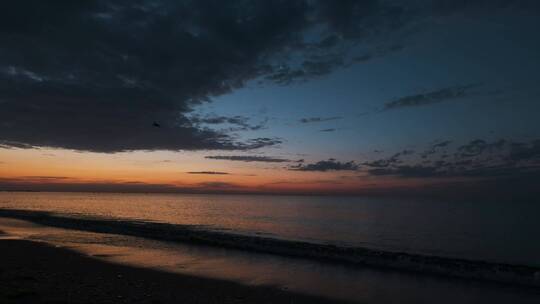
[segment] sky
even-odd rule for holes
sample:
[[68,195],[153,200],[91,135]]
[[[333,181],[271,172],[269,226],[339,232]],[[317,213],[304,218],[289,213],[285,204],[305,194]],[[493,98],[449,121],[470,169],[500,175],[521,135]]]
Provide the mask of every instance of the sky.
[[236,193],[399,195],[502,195],[531,197],[539,194],[536,186],[540,180],[540,85],[540,5],[537,1],[499,0],[444,1],[353,0],[221,1],[123,0],[111,1],[26,0],[0,3],[0,190]]

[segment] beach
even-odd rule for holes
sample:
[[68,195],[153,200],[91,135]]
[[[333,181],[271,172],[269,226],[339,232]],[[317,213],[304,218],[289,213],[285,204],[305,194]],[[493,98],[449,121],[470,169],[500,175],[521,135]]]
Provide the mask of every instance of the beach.
[[540,304],[540,123],[540,86],[540,1],[326,0],[131,1],[115,0],[73,1],[0,1],[0,280],[0,304],[171,303],[202,303],[515,304]]
[[[376,304],[407,303],[538,303],[540,293],[537,288],[416,273],[398,272],[366,267],[328,263],[306,259],[289,258],[208,247],[192,247],[186,244],[175,245],[110,234],[95,234],[38,225],[28,222],[0,217],[0,303],[372,303]],[[120,241],[127,242],[129,246],[121,245]]]
[[88,257],[76,252],[62,248],[58,248],[42,243],[20,240],[8,240],[0,240],[0,249],[2,261],[0,268],[0,303],[9,303],[346,303],[339,301],[301,295],[277,288],[265,286],[247,286],[231,282],[170,273],[109,263]]

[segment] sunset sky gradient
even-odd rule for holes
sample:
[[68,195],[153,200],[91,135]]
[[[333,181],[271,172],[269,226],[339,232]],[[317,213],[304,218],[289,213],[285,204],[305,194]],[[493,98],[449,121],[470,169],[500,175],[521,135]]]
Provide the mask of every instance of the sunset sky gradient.
[[209,1],[155,1],[37,1],[31,6],[14,2],[0,4],[0,168],[0,190],[259,193],[334,194],[494,194],[489,188],[508,193],[533,195],[540,178],[540,85],[540,25],[538,1]]

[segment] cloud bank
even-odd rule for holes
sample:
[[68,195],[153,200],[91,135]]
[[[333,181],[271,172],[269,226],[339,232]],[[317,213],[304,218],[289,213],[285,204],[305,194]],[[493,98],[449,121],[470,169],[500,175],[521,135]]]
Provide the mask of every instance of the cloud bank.
[[310,171],[314,172],[339,171],[355,171],[359,169],[359,166],[353,161],[345,162],[341,162],[331,158],[331,159],[320,161],[313,163],[308,164],[300,163],[297,165],[290,166],[288,170],[297,171]]
[[[450,150],[441,150],[449,146],[450,140],[435,144],[424,152],[420,153],[422,159],[403,159],[404,153],[399,153],[387,159],[380,159],[364,163],[368,168],[367,172],[371,175],[378,176],[395,176],[403,178],[448,178],[461,177],[484,178],[504,178],[526,176],[538,176],[540,172],[540,140],[533,140],[529,142],[516,142],[502,139],[490,142],[480,139],[476,139]],[[537,179],[531,181],[537,182]]]
[[389,102],[384,105],[384,110],[389,110],[406,107],[411,107],[422,106],[432,104],[463,98],[471,94],[471,90],[478,87],[478,84],[467,84],[469,85],[457,86],[449,87],[424,93],[406,96],[397,99],[393,101]]
[[[445,15],[468,7],[488,5],[481,1],[472,1],[466,5],[461,2],[445,6],[429,1],[419,4],[409,2],[302,0],[250,1],[133,0],[57,1],[21,0],[0,3],[0,38],[2,45],[0,60],[0,146],[5,147],[51,147],[107,153],[136,150],[245,150],[274,145],[277,141],[256,139],[250,142],[238,141],[225,130],[215,130],[202,127],[188,118],[196,106],[242,87],[250,80],[284,85],[326,75],[339,68],[402,49],[383,38],[437,15]],[[462,93],[443,91],[396,101],[387,105],[388,108],[429,103],[458,96]],[[226,121],[244,128],[254,128],[241,119],[231,118]],[[366,50],[359,54],[353,53],[357,45],[364,45]]]

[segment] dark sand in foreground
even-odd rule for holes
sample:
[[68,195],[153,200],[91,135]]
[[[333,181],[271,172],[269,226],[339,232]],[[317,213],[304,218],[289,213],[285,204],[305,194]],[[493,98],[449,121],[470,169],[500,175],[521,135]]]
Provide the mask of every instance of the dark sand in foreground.
[[65,249],[52,247],[46,244],[20,240],[0,240],[0,303],[161,303],[339,303],[335,301],[301,295],[271,287],[261,287],[247,286],[231,282],[175,274],[108,263]]

